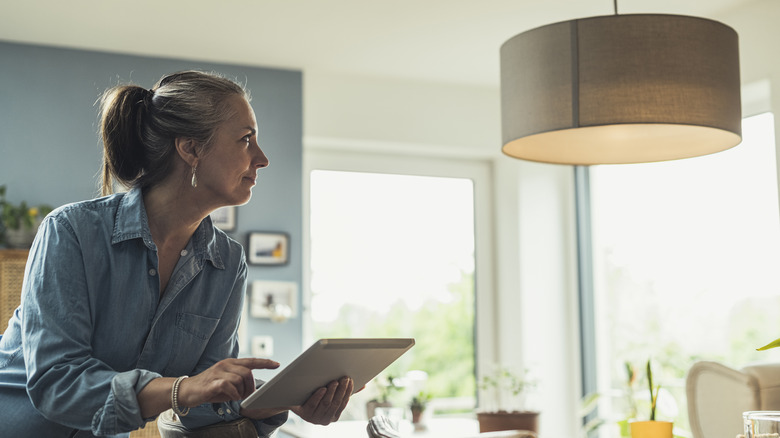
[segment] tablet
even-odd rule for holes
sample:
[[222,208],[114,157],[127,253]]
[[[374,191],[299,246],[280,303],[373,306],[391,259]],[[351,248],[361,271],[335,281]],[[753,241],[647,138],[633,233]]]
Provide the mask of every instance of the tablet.
[[241,407],[247,409],[272,408],[281,408],[301,405],[319,388],[325,386],[330,382],[345,376],[353,378],[355,391],[360,389],[414,345],[414,338],[350,338],[348,339],[321,339],[315,343],[272,378],[261,386],[241,403]]

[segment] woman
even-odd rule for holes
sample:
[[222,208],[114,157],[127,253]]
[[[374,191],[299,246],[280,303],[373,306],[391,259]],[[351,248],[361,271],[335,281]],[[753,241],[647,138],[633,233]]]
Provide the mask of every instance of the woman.
[[[241,411],[239,404],[255,387],[251,370],[279,366],[269,359],[237,358],[237,327],[246,285],[246,262],[242,247],[213,226],[208,215],[221,206],[246,204],[256,181],[256,172],[269,164],[257,142],[257,123],[246,91],[236,83],[213,74],[190,71],[164,76],[150,91],[137,86],[119,86],[106,91],[101,102],[101,126],[104,148],[102,198],[56,208],[43,222],[29,255],[20,305],[0,341],[0,430],[9,436],[63,437],[76,436],[125,436],[171,407],[189,429],[242,417],[252,418],[261,437],[268,435],[286,420],[287,409]],[[352,392],[353,382],[347,377],[318,390],[304,405],[291,409],[307,421],[322,425],[338,419]],[[112,194],[115,180],[131,189],[127,193]]]

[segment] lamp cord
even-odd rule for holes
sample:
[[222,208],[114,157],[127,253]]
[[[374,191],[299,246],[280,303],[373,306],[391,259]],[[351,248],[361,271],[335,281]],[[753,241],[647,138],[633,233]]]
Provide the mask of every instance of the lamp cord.
[[618,4],[617,0],[614,0],[614,14],[617,15],[618,15]]

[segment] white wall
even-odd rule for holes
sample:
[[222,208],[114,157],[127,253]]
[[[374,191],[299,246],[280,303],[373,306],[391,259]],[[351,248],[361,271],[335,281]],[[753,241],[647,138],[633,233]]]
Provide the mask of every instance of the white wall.
[[378,78],[337,76],[307,71],[304,75],[304,132],[306,138],[370,141],[414,145],[424,145],[429,148],[453,150],[463,154],[478,154],[489,156],[497,155],[500,138],[500,128],[498,90],[442,84],[392,80]]
[[729,11],[716,18],[735,29],[739,35],[741,74],[743,83],[749,83],[766,78],[772,73],[780,72],[780,59],[777,55],[777,45],[780,40],[780,3],[776,0],[756,0],[741,8]]
[[[780,83],[780,56],[778,56],[778,43],[780,43],[780,1],[774,0],[757,0],[744,7],[724,13],[719,20],[733,27],[739,35],[741,72],[742,83],[753,85],[759,82],[767,82],[769,96],[765,96],[770,105],[759,105],[759,110],[772,110],[775,116],[776,148],[780,151]],[[743,99],[743,115],[750,115],[755,107]],[[777,153],[778,164],[777,168],[780,169],[780,152]]]

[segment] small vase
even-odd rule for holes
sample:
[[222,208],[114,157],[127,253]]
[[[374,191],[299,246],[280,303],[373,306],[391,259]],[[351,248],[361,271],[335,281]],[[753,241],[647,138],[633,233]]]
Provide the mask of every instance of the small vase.
[[636,421],[630,423],[631,438],[673,438],[673,423],[665,421]]
[[412,418],[412,423],[416,431],[419,431],[427,429],[424,423],[423,418],[424,411],[419,408],[411,408]]

